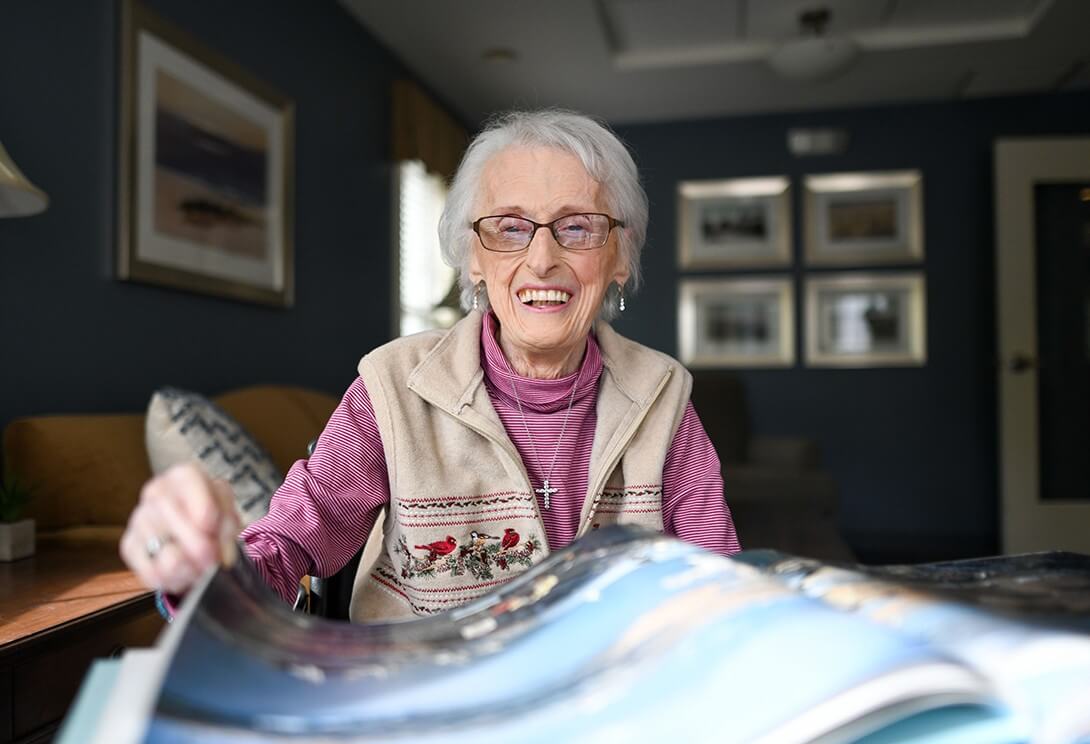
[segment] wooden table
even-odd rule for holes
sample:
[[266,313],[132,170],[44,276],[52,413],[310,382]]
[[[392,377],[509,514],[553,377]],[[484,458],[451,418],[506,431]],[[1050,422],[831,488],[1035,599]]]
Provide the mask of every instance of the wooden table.
[[153,595],[141,586],[135,576],[124,567],[118,555],[116,540],[39,537],[36,556],[9,563],[0,563],[0,742],[38,742],[51,740],[93,658],[118,655],[126,647],[151,645],[164,625],[155,609]]

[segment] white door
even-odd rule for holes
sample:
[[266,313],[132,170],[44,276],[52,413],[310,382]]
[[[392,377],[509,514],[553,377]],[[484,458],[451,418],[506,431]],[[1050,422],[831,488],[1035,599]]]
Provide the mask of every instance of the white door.
[[998,370],[1000,441],[999,474],[1001,493],[1002,545],[1005,553],[1060,549],[1090,552],[1090,138],[1056,138],[1040,139],[1000,139],[995,146],[996,261],[999,362]]

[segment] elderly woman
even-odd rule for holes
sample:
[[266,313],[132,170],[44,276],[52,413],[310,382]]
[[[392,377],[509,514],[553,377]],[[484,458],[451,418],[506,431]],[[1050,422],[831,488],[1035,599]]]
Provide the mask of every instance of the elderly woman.
[[[479,597],[591,530],[620,522],[659,530],[725,555],[740,549],[724,498],[718,458],[689,400],[691,377],[677,361],[619,336],[608,324],[639,285],[639,258],[647,223],[647,200],[630,154],[613,133],[592,119],[565,111],[514,112],[494,120],[470,145],[453,183],[439,228],[445,261],[459,270],[467,316],[452,328],[398,339],[369,353],[309,457],[296,463],[272,501],[269,513],[240,533],[246,553],[271,587],[290,601],[303,574],[326,576],[338,571],[360,548],[385,508],[383,549],[352,599],[353,620],[375,620],[437,613]],[[226,484],[210,482],[195,466],[182,466],[148,482],[121,542],[122,556],[147,585],[172,592],[185,591],[205,568],[223,558],[223,535],[233,535],[238,525]]]

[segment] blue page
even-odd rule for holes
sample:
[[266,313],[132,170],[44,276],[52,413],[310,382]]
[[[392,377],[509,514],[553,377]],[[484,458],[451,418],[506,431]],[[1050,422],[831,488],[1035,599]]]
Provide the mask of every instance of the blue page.
[[802,742],[848,727],[854,739],[892,723],[910,711],[972,704],[977,716],[1020,736],[1023,722],[1002,710],[989,682],[931,646],[792,591],[749,567],[668,538],[625,530],[599,532],[554,555],[496,593],[457,610],[414,621],[360,627],[291,614],[244,563],[212,579],[189,621],[168,671],[148,741],[246,741],[255,730],[283,735],[346,737],[351,740],[449,742],[452,736],[549,742],[630,739]]

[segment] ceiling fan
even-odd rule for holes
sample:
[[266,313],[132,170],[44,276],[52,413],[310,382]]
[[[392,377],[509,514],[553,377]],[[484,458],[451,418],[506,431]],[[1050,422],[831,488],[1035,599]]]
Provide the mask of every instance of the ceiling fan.
[[799,16],[801,36],[783,43],[772,51],[767,58],[767,62],[777,74],[786,79],[805,81],[811,81],[831,78],[844,72],[856,61],[860,52],[860,45],[851,37],[826,35],[826,30],[832,15],[828,8],[816,8],[802,11]]

